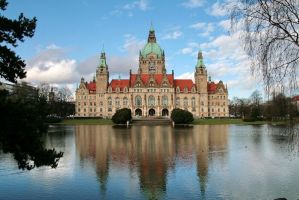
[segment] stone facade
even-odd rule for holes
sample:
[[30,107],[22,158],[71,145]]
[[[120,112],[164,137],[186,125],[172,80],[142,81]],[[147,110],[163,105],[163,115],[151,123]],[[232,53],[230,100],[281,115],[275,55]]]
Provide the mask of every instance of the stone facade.
[[98,117],[111,118],[118,108],[131,108],[133,117],[144,116],[163,116],[168,117],[174,108],[178,108],[185,109],[193,113],[194,117],[198,118],[205,117],[228,117],[228,92],[227,88],[222,81],[215,83],[210,80],[208,82],[207,71],[203,61],[202,51],[199,51],[197,65],[196,63],[194,77],[195,83],[190,79],[174,79],[174,72],[167,74],[165,63],[165,57],[164,52],[156,41],[155,32],[151,27],[149,32],[148,41],[144,48],[140,51],[138,72],[135,74],[130,71],[129,79],[114,79],[109,82],[109,72],[105,53],[103,50],[100,57],[100,63],[96,70],[96,75],[93,81],[85,82],[83,77],[76,91],[76,117]]

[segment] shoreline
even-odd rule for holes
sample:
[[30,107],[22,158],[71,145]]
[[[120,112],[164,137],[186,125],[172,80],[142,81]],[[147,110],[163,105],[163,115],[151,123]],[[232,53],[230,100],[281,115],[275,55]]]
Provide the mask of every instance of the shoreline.
[[[261,121],[245,122],[241,119],[227,119],[223,118],[225,119],[195,119],[191,125],[224,125],[228,124],[241,125],[262,125],[266,124],[277,125],[285,125],[289,123],[290,122],[286,120],[274,121]],[[65,119],[61,121],[63,122],[53,123],[49,123],[52,125],[59,125],[57,124],[66,125],[114,125],[114,124],[111,119]],[[294,119],[294,124],[296,124],[299,122],[298,119]]]

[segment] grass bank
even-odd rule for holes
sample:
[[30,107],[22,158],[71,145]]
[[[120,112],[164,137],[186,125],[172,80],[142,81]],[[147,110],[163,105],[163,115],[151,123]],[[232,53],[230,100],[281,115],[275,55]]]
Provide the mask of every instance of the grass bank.
[[[193,124],[204,125],[213,125],[228,124],[232,124],[249,125],[257,125],[270,124],[281,125],[286,124],[289,122],[287,121],[259,121],[249,122],[245,122],[241,119],[232,119],[225,118],[221,119],[195,119],[193,123]],[[298,123],[298,119],[294,122]]]
[[65,119],[61,122],[56,124],[74,125],[111,125],[113,124],[112,120],[108,119]]

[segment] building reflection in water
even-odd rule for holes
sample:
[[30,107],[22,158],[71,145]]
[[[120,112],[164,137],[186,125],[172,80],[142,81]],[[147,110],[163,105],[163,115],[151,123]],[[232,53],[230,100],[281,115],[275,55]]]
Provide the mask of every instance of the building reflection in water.
[[82,162],[94,162],[102,193],[105,192],[109,174],[109,167],[128,168],[131,172],[135,170],[138,173],[140,188],[144,195],[149,199],[159,199],[166,193],[167,177],[170,170],[175,169],[176,160],[182,160],[191,165],[196,163],[201,195],[204,196],[208,179],[208,170],[209,160],[215,156],[219,156],[225,158],[228,141],[228,125],[211,126],[205,125],[203,126],[195,126],[189,129],[174,129],[170,126],[134,126],[129,129],[116,129],[109,126],[76,126],[76,146]]

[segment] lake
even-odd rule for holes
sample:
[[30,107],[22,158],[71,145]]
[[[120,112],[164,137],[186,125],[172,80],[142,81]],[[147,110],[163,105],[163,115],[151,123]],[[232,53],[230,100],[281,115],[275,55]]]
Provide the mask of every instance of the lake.
[[11,154],[0,153],[0,199],[141,199],[272,199],[283,197],[290,199],[299,199],[299,153],[298,148],[299,142],[298,135],[289,136],[288,130],[284,127],[265,125],[256,126],[228,125],[196,125],[192,128],[173,128],[169,126],[133,126],[127,129],[114,128],[109,125],[84,125],[80,126],[51,126],[48,133],[42,137],[47,148],[53,148],[64,153],[56,169],[46,167],[36,168],[30,171],[19,170],[16,163]]

